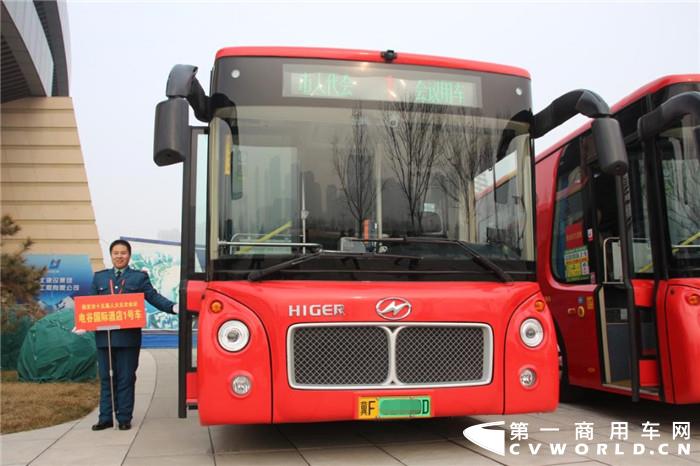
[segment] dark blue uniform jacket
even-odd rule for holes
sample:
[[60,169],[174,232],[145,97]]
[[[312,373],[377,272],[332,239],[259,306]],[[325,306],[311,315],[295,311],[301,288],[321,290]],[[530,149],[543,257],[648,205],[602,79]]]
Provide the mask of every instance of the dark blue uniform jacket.
[[[107,269],[94,273],[92,288],[92,295],[144,293],[145,300],[161,311],[172,313],[174,303],[158,293],[153,287],[147,273],[126,267],[118,280],[115,276],[115,269]],[[111,330],[111,343],[113,347],[141,346],[141,329]],[[96,347],[108,347],[107,331],[95,331]]]

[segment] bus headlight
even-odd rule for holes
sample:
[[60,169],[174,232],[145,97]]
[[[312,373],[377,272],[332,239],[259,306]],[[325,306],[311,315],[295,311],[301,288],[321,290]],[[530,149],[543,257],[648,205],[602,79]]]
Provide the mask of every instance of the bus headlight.
[[237,352],[243,349],[248,343],[250,335],[248,327],[243,322],[236,320],[231,320],[224,323],[220,328],[218,332],[218,342],[223,349],[230,352]]
[[542,326],[538,320],[533,318],[528,318],[520,325],[520,335],[521,339],[526,346],[533,348],[539,345],[544,340],[544,331]]

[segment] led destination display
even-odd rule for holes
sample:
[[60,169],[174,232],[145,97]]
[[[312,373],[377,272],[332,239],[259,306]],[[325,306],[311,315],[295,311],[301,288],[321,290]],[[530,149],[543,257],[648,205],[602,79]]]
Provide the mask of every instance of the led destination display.
[[481,107],[480,78],[475,76],[406,70],[388,70],[358,66],[334,66],[291,64],[285,64],[283,68],[284,78],[283,97],[330,99],[345,99],[371,101],[403,101],[419,103],[467,107]]

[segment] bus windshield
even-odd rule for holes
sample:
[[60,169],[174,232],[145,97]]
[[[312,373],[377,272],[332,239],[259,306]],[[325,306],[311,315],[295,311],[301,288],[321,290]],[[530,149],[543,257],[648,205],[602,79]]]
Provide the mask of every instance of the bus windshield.
[[666,206],[671,268],[676,276],[685,276],[689,273],[696,277],[700,269],[700,181],[697,175],[700,171],[700,162],[697,155],[699,149],[696,147],[692,132],[693,127],[686,120],[691,117],[686,117],[677,125],[661,134],[657,143],[660,151],[663,176],[663,190]]
[[[456,262],[474,259],[457,244],[437,240],[460,240],[479,254],[502,263],[502,268],[534,270],[533,209],[529,123],[529,81],[523,78],[492,76],[488,74],[420,67],[391,68],[378,64],[300,60],[237,58],[222,63],[217,85],[225,103],[216,110],[210,137],[220,140],[209,162],[217,167],[211,216],[219,248],[212,255],[224,269],[243,270],[281,262],[310,251],[305,247],[293,245],[314,244],[324,250],[360,253],[416,255],[429,260],[431,269],[454,268]],[[433,238],[435,242],[399,242],[391,240],[410,237]],[[261,82],[244,80],[249,68],[252,75],[268,77]],[[405,268],[409,262],[389,261],[386,266]],[[272,67],[264,74],[257,68]]]

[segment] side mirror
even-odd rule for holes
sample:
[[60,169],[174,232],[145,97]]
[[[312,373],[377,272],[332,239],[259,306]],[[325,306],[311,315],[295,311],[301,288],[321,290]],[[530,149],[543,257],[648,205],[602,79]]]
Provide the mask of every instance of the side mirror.
[[594,119],[592,125],[592,133],[600,167],[603,173],[616,176],[620,176],[627,173],[628,167],[627,155],[624,141],[618,121],[610,117],[600,117]]
[[156,107],[154,137],[154,162],[159,166],[164,166],[182,162],[190,152],[189,104],[185,98],[171,98],[159,103]]

